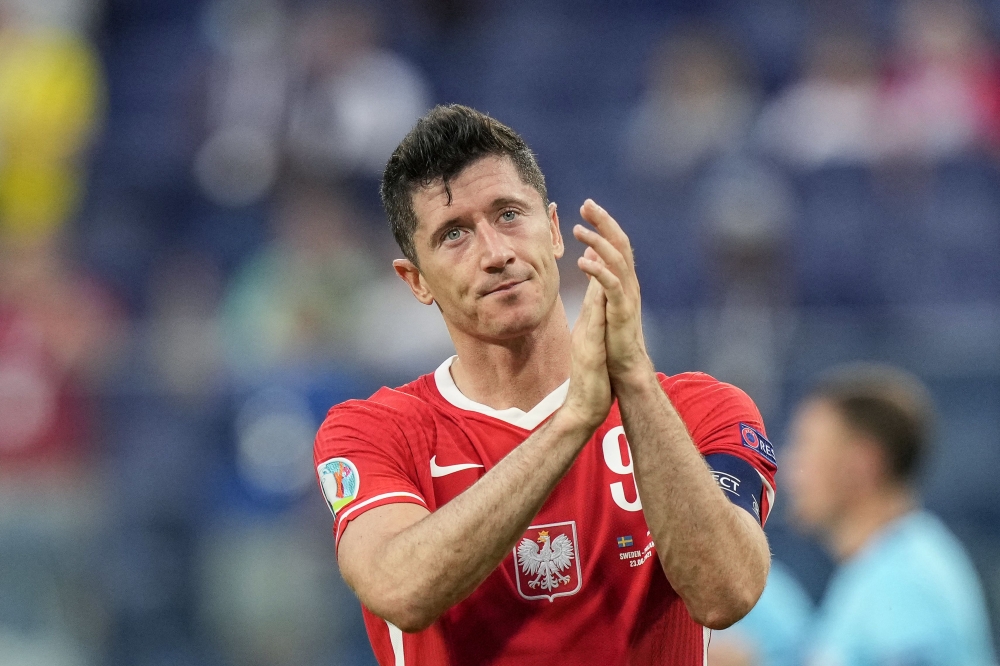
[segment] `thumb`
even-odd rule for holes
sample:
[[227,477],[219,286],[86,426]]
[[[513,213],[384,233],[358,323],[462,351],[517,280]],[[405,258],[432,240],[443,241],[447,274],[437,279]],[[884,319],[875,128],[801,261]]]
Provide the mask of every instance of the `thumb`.
[[598,282],[594,278],[589,278],[588,287],[585,294],[581,309],[574,328],[587,324],[595,307],[595,302],[598,295],[603,290]]
[[605,342],[606,330],[606,312],[607,298],[602,288],[597,294],[595,301],[592,305],[591,314],[587,323],[587,338],[591,343],[603,346]]

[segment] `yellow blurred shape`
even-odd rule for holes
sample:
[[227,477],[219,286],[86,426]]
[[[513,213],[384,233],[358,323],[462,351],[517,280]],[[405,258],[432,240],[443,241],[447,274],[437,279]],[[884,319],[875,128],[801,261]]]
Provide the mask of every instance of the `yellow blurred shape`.
[[23,32],[8,30],[0,32],[0,235],[20,237],[29,236],[46,236],[57,229],[77,208],[82,189],[82,172],[74,159],[87,144],[103,108],[104,92],[101,69],[94,48],[82,37],[69,33],[54,31]]

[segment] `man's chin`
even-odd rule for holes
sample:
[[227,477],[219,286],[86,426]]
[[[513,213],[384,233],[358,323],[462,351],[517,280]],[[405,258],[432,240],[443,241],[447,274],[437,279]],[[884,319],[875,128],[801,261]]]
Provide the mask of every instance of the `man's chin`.
[[481,320],[481,331],[489,338],[500,341],[516,339],[530,334],[542,323],[543,318],[538,312],[523,311],[507,311]]
[[497,341],[504,341],[515,340],[531,334],[534,330],[538,328],[538,322],[522,321],[496,323],[487,327],[484,337]]
[[822,515],[819,512],[793,506],[789,516],[793,525],[801,532],[812,535],[817,535],[823,531],[823,526],[825,522]]

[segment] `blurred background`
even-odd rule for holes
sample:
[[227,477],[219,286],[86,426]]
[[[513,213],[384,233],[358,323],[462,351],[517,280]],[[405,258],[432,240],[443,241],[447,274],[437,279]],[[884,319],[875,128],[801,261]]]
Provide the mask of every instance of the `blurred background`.
[[[635,244],[652,353],[665,373],[700,369],[745,388],[760,406],[780,459],[789,411],[815,374],[836,362],[865,359],[896,363],[928,381],[939,406],[938,445],[924,482],[926,503],[957,532],[974,558],[995,612],[1000,604],[1000,1],[963,0],[552,0],[386,0],[365,3],[247,0],[1,0],[0,5],[0,665],[334,666],[374,664],[355,600],[336,573],[330,515],[315,486],[311,453],[314,432],[331,404],[411,380],[453,352],[437,310],[419,306],[388,264],[398,254],[378,204],[377,182],[387,157],[415,120],[435,103],[461,102],[487,112],[521,132],[535,151],[567,226],[585,197],[594,197],[620,220]],[[820,547],[791,529],[784,512],[780,495],[768,528],[774,551],[818,598],[832,567]],[[571,245],[563,273],[567,302],[577,302],[583,282],[571,262],[583,249]]]

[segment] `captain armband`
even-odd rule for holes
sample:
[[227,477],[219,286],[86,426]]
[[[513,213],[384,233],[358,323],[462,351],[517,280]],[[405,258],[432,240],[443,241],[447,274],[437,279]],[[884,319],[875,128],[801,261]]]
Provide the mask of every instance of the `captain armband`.
[[739,457],[729,454],[720,453],[709,455],[705,457],[714,478],[726,496],[731,501],[753,515],[759,524],[761,522],[760,507],[761,497],[763,493],[763,481],[760,475],[752,465]]

